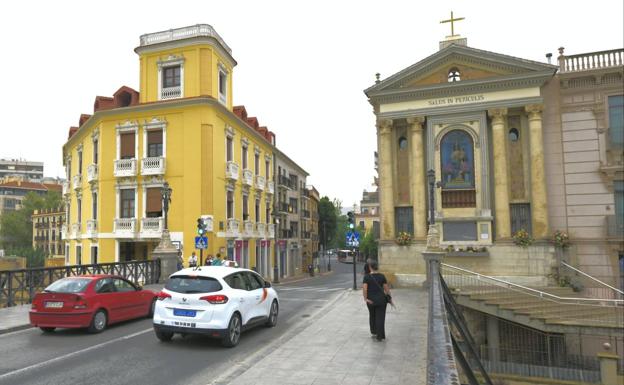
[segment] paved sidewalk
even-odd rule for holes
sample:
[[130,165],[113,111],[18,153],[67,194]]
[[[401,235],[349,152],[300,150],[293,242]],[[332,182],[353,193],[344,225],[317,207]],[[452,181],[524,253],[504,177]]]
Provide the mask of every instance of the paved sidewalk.
[[[2,334],[27,328],[31,327],[29,323],[29,311],[32,305],[28,304],[26,305],[19,305],[6,308],[0,308],[0,334]],[[164,284],[145,285],[144,288],[157,292],[161,290],[164,286]]]
[[233,385],[332,385],[336,384],[353,385],[388,385],[393,384],[414,385],[425,384],[428,305],[427,292],[420,289],[394,289],[392,293],[398,309],[388,308],[386,323],[386,340],[381,343],[370,337],[368,322],[368,312],[363,301],[361,290],[349,291],[312,320],[310,325],[279,346],[270,348],[258,357],[249,357],[256,363],[229,383]]

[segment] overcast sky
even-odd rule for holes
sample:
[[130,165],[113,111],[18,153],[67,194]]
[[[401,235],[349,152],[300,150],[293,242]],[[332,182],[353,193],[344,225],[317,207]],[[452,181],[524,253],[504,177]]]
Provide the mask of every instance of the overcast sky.
[[383,79],[437,52],[439,40],[450,34],[449,24],[439,24],[454,11],[455,17],[466,17],[455,25],[455,32],[467,38],[471,47],[543,62],[548,51],[556,61],[557,47],[564,46],[566,55],[623,48],[623,2],[619,0],[594,0],[590,2],[551,1],[446,1],[367,1],[295,1],[181,1],[13,1],[2,1],[0,12],[1,58],[0,62],[1,86],[0,158],[18,158],[44,162],[46,176],[64,176],[61,157],[69,126],[77,125],[81,113],[92,114],[95,95],[110,96],[123,84],[139,90],[138,57],[133,51],[141,34],[202,23],[211,24],[231,48],[238,65],[233,72],[235,105],[245,105],[249,114],[276,133],[278,147],[311,174],[308,180],[323,195],[340,199],[345,207],[360,201],[363,189],[372,190],[376,144],[375,118],[363,90],[374,84],[376,71]]

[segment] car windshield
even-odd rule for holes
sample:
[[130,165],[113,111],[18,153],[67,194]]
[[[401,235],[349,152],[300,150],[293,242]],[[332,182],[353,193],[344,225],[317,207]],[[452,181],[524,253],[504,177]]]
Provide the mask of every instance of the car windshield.
[[90,278],[64,278],[54,282],[50,285],[44,290],[45,292],[68,293],[79,293],[84,292],[87,286],[91,280]]
[[171,277],[165,286],[166,289],[175,292],[187,294],[198,293],[209,293],[222,290],[221,284],[214,278],[198,276],[185,276],[177,276]]

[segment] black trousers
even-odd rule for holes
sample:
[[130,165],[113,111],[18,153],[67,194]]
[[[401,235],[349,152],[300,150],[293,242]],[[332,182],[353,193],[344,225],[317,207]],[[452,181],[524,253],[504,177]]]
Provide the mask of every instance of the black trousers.
[[369,322],[370,330],[371,334],[375,334],[378,339],[385,339],[385,320],[387,303],[382,305],[374,305],[366,304],[369,311]]

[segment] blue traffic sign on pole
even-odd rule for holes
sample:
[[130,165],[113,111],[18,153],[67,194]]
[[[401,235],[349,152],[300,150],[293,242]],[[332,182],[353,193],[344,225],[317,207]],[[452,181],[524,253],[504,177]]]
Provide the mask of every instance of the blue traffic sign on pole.
[[195,248],[198,249],[206,249],[208,246],[208,238],[206,237],[195,237]]
[[352,232],[350,231],[346,233],[346,242],[347,246],[355,247],[359,247],[360,239],[360,233],[356,231]]

